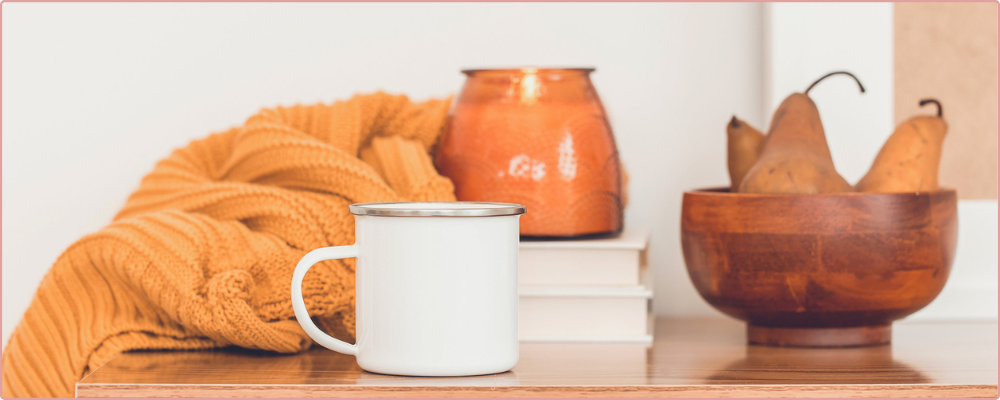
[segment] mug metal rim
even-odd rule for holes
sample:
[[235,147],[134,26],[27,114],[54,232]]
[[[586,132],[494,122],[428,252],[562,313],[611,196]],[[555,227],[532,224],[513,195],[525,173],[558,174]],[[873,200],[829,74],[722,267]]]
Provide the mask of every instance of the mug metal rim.
[[[355,215],[374,216],[409,217],[478,217],[522,215],[526,213],[526,207],[519,204],[494,202],[444,201],[419,201],[417,202],[384,202],[356,203],[349,206],[350,212]],[[468,205],[480,205],[485,206],[480,208],[438,208],[434,209],[422,208],[382,208],[377,206],[404,204],[439,204],[442,203],[450,203]]]

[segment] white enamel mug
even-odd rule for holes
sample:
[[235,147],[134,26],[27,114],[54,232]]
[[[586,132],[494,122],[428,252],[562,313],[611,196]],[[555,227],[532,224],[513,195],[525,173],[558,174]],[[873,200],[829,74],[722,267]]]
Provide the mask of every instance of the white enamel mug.
[[[518,362],[518,259],[519,219],[526,207],[517,204],[464,202],[402,202],[398,203],[365,203],[350,205],[350,212],[355,215],[356,240],[354,245],[319,248],[308,253],[298,263],[293,275],[291,291],[293,309],[298,322],[312,339],[328,349],[356,356],[358,364],[366,371],[387,374],[421,376],[455,376],[499,373],[510,370]],[[310,319],[301,292],[303,277],[312,266],[320,261],[356,257],[356,344],[349,344],[325,334]]]

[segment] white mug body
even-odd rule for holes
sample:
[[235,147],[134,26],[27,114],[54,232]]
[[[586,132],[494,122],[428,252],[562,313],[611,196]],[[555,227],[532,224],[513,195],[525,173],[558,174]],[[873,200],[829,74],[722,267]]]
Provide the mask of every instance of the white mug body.
[[[463,376],[501,373],[512,369],[518,360],[518,264],[519,218],[526,208],[515,204],[456,202],[415,202],[411,203],[372,203],[351,205],[351,211],[355,216],[355,245],[319,248],[308,253],[299,261],[293,274],[291,289],[292,304],[297,320],[307,334],[320,345],[342,353],[355,355],[360,368],[375,373],[417,376]],[[320,261],[356,257],[356,344],[346,343],[321,331],[311,320],[302,297],[302,282],[309,269]]]
[[358,248],[356,275],[356,314],[357,362],[367,371],[389,374],[429,376],[477,375],[505,372],[518,362],[518,306],[517,271],[519,216],[465,217],[394,217],[358,215],[356,219],[356,241]]

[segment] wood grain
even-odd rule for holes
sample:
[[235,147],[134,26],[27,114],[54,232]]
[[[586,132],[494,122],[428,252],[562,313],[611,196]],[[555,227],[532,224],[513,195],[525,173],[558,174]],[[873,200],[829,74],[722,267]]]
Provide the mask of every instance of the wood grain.
[[524,343],[521,347],[521,360],[515,369],[503,374],[471,377],[419,378],[371,374],[360,369],[352,357],[317,348],[294,356],[239,350],[184,352],[137,352],[120,355],[77,383],[77,397],[609,397],[997,397],[997,322],[937,324],[929,323],[897,323],[893,345],[839,349],[805,349],[747,345],[743,323],[727,318],[657,320],[655,343],[650,348],[640,344],[562,343]]
[[[682,206],[682,246],[687,270],[700,295],[714,307],[755,327],[754,341],[770,344],[806,346],[841,346],[883,344],[888,340],[888,325],[926,306],[941,292],[950,273],[957,239],[957,197],[954,190],[898,194],[844,193],[805,195],[729,193],[726,189],[685,191]],[[828,332],[791,331],[784,329],[768,332],[766,328],[806,328]]]

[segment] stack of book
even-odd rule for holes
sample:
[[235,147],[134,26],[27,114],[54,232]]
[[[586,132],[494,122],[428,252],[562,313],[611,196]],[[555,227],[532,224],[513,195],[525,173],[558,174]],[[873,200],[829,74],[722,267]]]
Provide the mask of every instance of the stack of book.
[[519,281],[520,287],[519,334],[521,341],[573,341],[652,342],[652,277],[647,262],[648,233],[644,230],[627,229],[617,237],[596,239],[555,241],[521,241],[519,256]]

